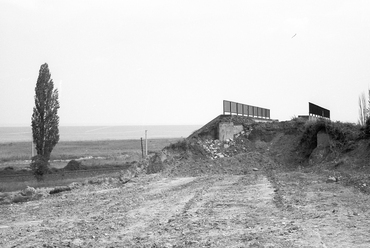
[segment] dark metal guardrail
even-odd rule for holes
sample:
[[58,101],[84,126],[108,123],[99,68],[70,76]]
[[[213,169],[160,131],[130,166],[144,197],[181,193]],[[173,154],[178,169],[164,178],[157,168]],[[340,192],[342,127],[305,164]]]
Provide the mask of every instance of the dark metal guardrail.
[[330,110],[323,108],[310,102],[309,103],[309,115],[312,116],[318,116],[330,119]]
[[270,119],[270,109],[267,109],[249,105],[239,103],[225,100],[223,102],[223,110],[224,116],[226,113],[240,115],[244,116],[248,116],[256,118],[261,118]]

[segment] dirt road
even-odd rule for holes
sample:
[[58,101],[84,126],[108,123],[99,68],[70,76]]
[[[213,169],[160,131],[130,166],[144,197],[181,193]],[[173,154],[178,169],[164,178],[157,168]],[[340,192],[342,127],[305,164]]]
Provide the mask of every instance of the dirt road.
[[85,185],[71,191],[53,195],[41,200],[11,205],[0,205],[0,247],[370,247],[370,223],[369,200],[367,196],[338,184],[328,184],[317,175],[297,172],[287,174],[277,173],[268,177],[261,172],[252,172],[245,175],[214,175],[210,176],[166,178],[159,174],[142,176],[124,185],[107,184],[99,185]]

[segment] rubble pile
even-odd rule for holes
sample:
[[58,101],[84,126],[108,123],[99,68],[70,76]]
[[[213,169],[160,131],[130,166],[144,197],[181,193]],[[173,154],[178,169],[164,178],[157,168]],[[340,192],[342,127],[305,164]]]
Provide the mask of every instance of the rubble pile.
[[241,133],[235,135],[233,139],[227,139],[226,141],[222,142],[218,139],[214,140],[209,139],[199,140],[197,142],[206,152],[207,153],[209,158],[214,159],[227,157],[231,157],[242,152],[246,152],[247,150],[246,145],[250,142],[248,139],[249,132],[242,131]]

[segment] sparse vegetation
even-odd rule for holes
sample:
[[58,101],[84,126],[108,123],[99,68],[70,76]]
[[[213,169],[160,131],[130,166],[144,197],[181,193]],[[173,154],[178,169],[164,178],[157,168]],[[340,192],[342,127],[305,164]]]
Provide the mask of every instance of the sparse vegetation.
[[323,129],[330,137],[333,142],[335,142],[334,146],[342,151],[351,150],[351,146],[353,142],[361,138],[361,128],[359,125],[355,125],[351,123],[333,122],[329,120],[321,119],[315,121],[306,121],[305,128],[302,134],[300,144],[303,149],[304,156],[308,157],[311,153],[317,146],[317,133]]
[[[58,143],[54,149],[50,159],[51,166],[55,166],[56,162],[53,160],[67,160],[84,158],[92,156],[95,158],[99,157],[111,160],[117,160],[119,161],[125,158],[126,161],[141,160],[141,153],[140,140],[102,140],[100,141],[63,141]],[[25,160],[31,160],[31,146],[30,142],[17,142],[13,143],[0,143],[0,170],[1,168],[1,163],[9,163],[18,164],[14,161]],[[160,151],[165,146],[172,142],[174,143],[181,139],[175,138],[170,139],[157,139],[149,140],[148,148],[153,152]],[[104,163],[104,159],[97,160],[95,164]],[[11,165],[16,168],[25,167],[20,162],[18,166]],[[65,167],[67,162],[63,162]]]
[[364,132],[365,134],[365,138],[370,138],[370,117],[368,117],[366,121],[365,126]]
[[[17,142],[10,145],[7,143],[0,144],[0,176],[7,176],[0,179],[0,191],[12,191],[24,189],[27,185],[34,187],[47,187],[67,185],[75,181],[80,182],[84,180],[88,177],[95,176],[102,173],[110,173],[111,169],[123,170],[141,160],[141,153],[140,140],[107,140],[103,141],[85,141],[59,142],[52,154],[51,158],[56,160],[49,161],[50,167],[48,173],[43,175],[43,181],[38,181],[32,175],[32,171],[25,169],[30,168],[29,162],[20,160],[30,160],[30,142]],[[149,140],[150,153],[159,151],[167,145],[171,143],[176,143],[179,139],[175,138],[173,139],[157,139]],[[69,171],[72,173],[68,173],[64,169],[70,159],[78,159],[84,157],[76,162],[82,163],[80,168],[86,169],[85,172],[74,173],[76,171]],[[8,177],[13,175],[15,178]]]
[[168,147],[170,149],[174,151],[184,151],[188,150],[189,146],[189,141],[185,139],[183,139],[175,143],[171,143]]
[[166,148],[178,154],[179,154],[180,157],[184,157],[195,156],[205,157],[207,153],[205,151],[199,144],[191,139],[184,139],[177,142],[178,143],[171,144]]

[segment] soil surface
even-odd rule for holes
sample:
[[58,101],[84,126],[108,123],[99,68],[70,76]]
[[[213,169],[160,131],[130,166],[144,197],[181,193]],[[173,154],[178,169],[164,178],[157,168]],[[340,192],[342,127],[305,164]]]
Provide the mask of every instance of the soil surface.
[[241,175],[230,174],[172,177],[162,174],[142,175],[125,184],[107,183],[98,185],[94,184],[84,185],[70,191],[48,196],[40,200],[10,205],[0,205],[0,247],[370,247],[370,198],[353,187],[344,187],[340,182],[328,183],[322,175],[300,171],[291,172],[258,170],[248,168]]

